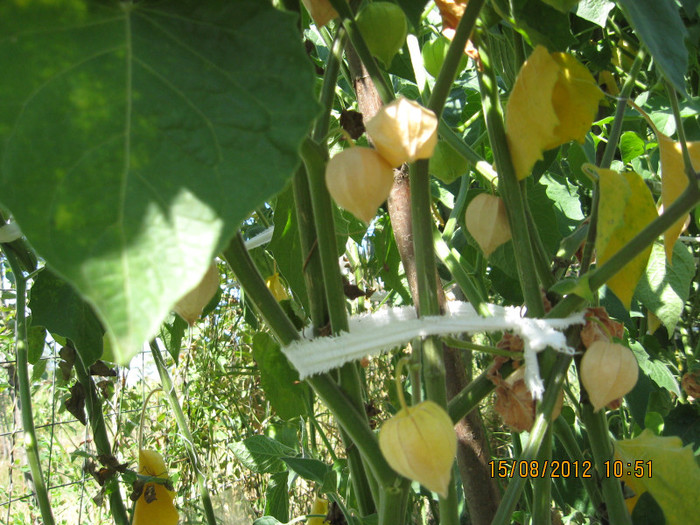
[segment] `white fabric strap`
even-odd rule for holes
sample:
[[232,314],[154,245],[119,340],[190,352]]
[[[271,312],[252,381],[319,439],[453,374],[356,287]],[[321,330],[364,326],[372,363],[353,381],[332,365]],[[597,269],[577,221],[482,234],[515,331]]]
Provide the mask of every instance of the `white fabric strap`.
[[522,338],[524,343],[525,381],[534,398],[539,399],[545,390],[539,371],[536,354],[549,346],[560,352],[573,354],[574,350],[567,345],[564,334],[560,331],[574,324],[584,324],[583,311],[564,319],[535,319],[523,317],[522,308],[487,305],[492,316],[487,318],[481,317],[470,304],[454,301],[448,303],[449,315],[417,318],[414,307],[395,307],[353,317],[349,320],[350,331],[334,337],[321,337],[297,341],[283,348],[283,352],[299,372],[302,379],[318,373],[325,372],[349,362],[388,351],[397,346],[416,337],[511,330]]

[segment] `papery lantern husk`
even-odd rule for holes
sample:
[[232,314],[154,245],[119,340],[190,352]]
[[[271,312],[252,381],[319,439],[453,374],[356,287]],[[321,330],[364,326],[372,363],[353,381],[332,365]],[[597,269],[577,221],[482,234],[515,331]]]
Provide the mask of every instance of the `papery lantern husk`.
[[325,175],[326,185],[331,196],[338,205],[350,212],[365,223],[369,223],[376,214],[378,208],[389,196],[393,183],[393,169],[376,150],[355,146],[336,154],[327,164]]
[[[132,525],[177,525],[180,516],[173,503],[175,492],[168,490],[163,484],[151,482],[145,483],[143,491],[136,502]],[[139,474],[161,478],[168,478],[168,472],[162,455],[155,451],[141,449],[139,453]]]
[[580,377],[595,412],[617,399],[621,398],[632,390],[637,382],[638,374],[638,366],[636,358],[630,349],[623,345],[599,340],[593,343],[585,352],[580,364]]
[[390,466],[398,473],[421,484],[428,489],[437,493],[443,497],[447,497],[451,474],[457,446],[457,439],[452,421],[446,411],[434,402],[428,400],[401,410],[393,417],[385,422],[379,432],[379,443],[381,451]]
[[476,196],[469,204],[465,213],[465,221],[467,229],[484,253],[485,257],[489,257],[495,249],[511,239],[511,232],[504,203],[501,198],[485,193]]
[[419,159],[427,159],[431,157],[436,146],[438,137],[437,132],[438,120],[434,112],[413,101],[400,97],[382,108],[375,116],[366,123],[366,129],[376,149],[392,167],[397,167],[406,162],[412,162]]

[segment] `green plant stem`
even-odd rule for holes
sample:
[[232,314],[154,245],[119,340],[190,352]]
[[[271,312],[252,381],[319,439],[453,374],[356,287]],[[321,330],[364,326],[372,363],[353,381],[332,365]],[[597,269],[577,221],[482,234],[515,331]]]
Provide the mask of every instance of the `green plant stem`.
[[347,39],[347,33],[343,28],[339,28],[332,44],[329,48],[329,55],[326,64],[319,101],[323,109],[322,113],[316,120],[312,136],[313,140],[320,143],[324,140],[328,132],[331,113],[335,96],[335,92],[343,50]]
[[[74,364],[77,378],[85,392],[85,406],[93,436],[94,442],[98,455],[112,456],[112,449],[102,411],[102,404],[97,394],[94,383],[79,354]],[[110,508],[111,514],[116,525],[129,525],[130,521],[127,512],[117,481],[114,476],[107,480],[108,487],[112,489],[109,493]]]
[[465,143],[459,135],[453,130],[449,126],[442,118],[438,126],[438,130],[439,136],[461,155],[465,159],[473,164],[476,171],[492,184],[497,182],[497,174],[493,169],[490,164],[483,159],[472,147]]
[[477,38],[477,44],[484,71],[478,78],[482,97],[482,105],[489,137],[499,177],[499,190],[504,200],[511,230],[519,279],[529,317],[544,317],[544,309],[539,284],[535,278],[536,270],[530,235],[527,225],[527,218],[525,204],[511,159],[507,143],[501,106],[498,94],[496,76],[487,51],[482,44],[482,38]]
[[[532,522],[541,525],[550,525],[552,521],[551,516],[551,477],[544,473],[539,473],[541,474],[532,480],[533,492],[532,515]],[[552,451],[552,434],[550,425],[544,436],[537,458],[539,469],[551,463]]]
[[[600,165],[601,169],[609,169],[615,154],[621,135],[625,112],[627,108],[627,101],[635,84],[636,78],[641,68],[645,55],[641,49],[634,61],[626,81],[621,91],[608,140]],[[594,184],[591,211],[589,218],[589,226],[581,260],[579,276],[588,271],[592,258],[597,232],[597,223],[599,196],[599,185],[597,180]]]
[[151,340],[149,344],[161,381],[162,388],[167,397],[180,434],[196,477],[202,503],[206,520],[209,525],[217,525],[217,523],[209,491],[207,487],[206,482],[204,467],[197,454],[194,444],[194,440],[178,399],[176,391],[166,366],[161,352],[155,340]]
[[15,335],[16,369],[21,409],[21,413],[24,436],[23,443],[34,486],[36,500],[38,504],[44,525],[54,525],[54,519],[45,483],[42,472],[33,416],[28,365],[27,331],[26,316],[26,280],[18,259],[12,251],[8,249],[2,243],[2,250],[12,270],[15,279],[16,301],[16,320]]
[[[320,258],[323,282],[332,332],[348,331],[348,321],[346,303],[338,259],[338,250],[334,222],[332,202],[325,183],[325,153],[317,143],[307,139],[302,145],[301,152],[303,162],[306,168],[317,238],[317,246]],[[348,453],[350,466],[353,474],[352,479],[361,512],[368,513],[373,512],[375,499],[371,491],[359,452],[347,442]],[[356,363],[348,363],[339,368],[340,385],[348,394],[355,406],[362,420],[368,425],[367,417],[363,410],[363,395],[362,384]]]
[[292,185],[301,251],[304,261],[302,270],[304,277],[309,305],[309,315],[315,330],[319,330],[328,324],[328,314],[324,284],[317,276],[322,275],[320,256],[317,247],[317,239],[306,171],[302,165],[293,176]]
[[287,345],[300,337],[293,324],[267,287],[255,264],[250,257],[239,231],[233,238],[223,253],[223,257],[229,265],[247,295],[267,325],[272,330],[276,337],[283,345]]
[[684,163],[684,170],[689,180],[689,183],[697,185],[700,181],[697,172],[694,170],[691,158],[688,150],[686,136],[680,112],[677,95],[675,89],[667,79],[666,82],[666,88],[669,98],[676,125],[677,132],[682,151]]
[[[533,243],[533,254],[536,271],[543,288],[546,290],[555,284],[555,279],[551,269],[550,258],[539,234],[531,212],[526,204],[525,209],[527,220],[527,225],[530,236]],[[521,183],[522,194],[525,195],[525,184]]]
[[523,353],[519,352],[511,351],[491,346],[482,345],[468,341],[455,338],[455,337],[446,336],[441,339],[446,345],[452,348],[483,352],[494,355],[498,355],[518,360],[523,360]]
[[[660,216],[648,225],[601,266],[587,273],[590,289],[595,291],[620,270],[631,260],[677,221],[691,211],[700,201],[700,188],[697,183],[688,186],[678,199]],[[565,317],[584,306],[586,300],[572,293],[556,305],[552,309],[546,316],[550,318]]]
[[601,481],[602,495],[606,505],[609,522],[618,525],[631,525],[632,521],[625,503],[619,480],[613,476],[609,477],[604,476],[604,462],[613,458],[613,449],[608,430],[607,420],[604,409],[594,413],[593,408],[589,402],[584,402],[581,411],[581,417],[586,427],[594,458],[596,469]]
[[[542,400],[538,405],[534,424],[530,431],[529,439],[519,460],[529,462],[537,458],[544,439],[550,426],[552,413],[559,396],[559,392],[566,377],[567,371],[572,359],[570,355],[558,354],[550,373],[547,377],[545,393]],[[527,479],[519,476],[517,472],[511,480],[502,499],[492,525],[509,525],[512,514],[515,509]]]
[[[363,417],[345,393],[328,374],[319,374],[307,379],[321,399],[333,413],[342,427],[348,434],[367,461],[378,482],[383,486],[392,486],[398,478],[380,452],[376,436],[364,422]],[[249,299],[279,342],[286,346],[300,338],[297,331],[265,284],[263,279],[249,255],[242,238],[239,233],[231,242],[224,252],[224,256]]]
[[482,295],[475,278],[467,272],[457,257],[448,246],[439,232],[435,228],[433,231],[433,240],[436,254],[448,269],[467,299],[474,307],[478,313],[484,317],[490,316],[485,299]]
[[641,49],[636,56],[620,93],[617,104],[614,120],[608,137],[608,141],[600,164],[600,168],[605,169],[609,169],[616,152],[622,131],[622,127],[624,119],[624,114],[627,109],[627,101],[630,96],[635,83],[636,78],[642,66],[645,56],[645,52]]
[[443,108],[453,84],[459,64],[464,54],[464,50],[468,40],[474,28],[477,19],[485,0],[470,0],[461,18],[456,30],[442,66],[432,90],[431,96],[428,103],[428,108],[432,110],[440,118]]
[[[553,423],[553,428],[554,434],[558,440],[564,447],[569,457],[580,465],[582,465],[585,459],[568,422],[560,415]],[[602,501],[600,491],[593,477],[583,477],[581,480],[594,508],[600,508]]]
[[355,49],[376,87],[382,101],[387,103],[394,99],[394,94],[392,88],[387,82],[379,67],[373,57],[356,24],[351,8],[345,0],[330,0],[331,5],[334,7],[341,17],[343,26],[347,33],[351,43]]
[[325,157],[321,147],[313,141],[307,139],[302,145],[301,152],[303,161],[306,168],[315,222],[317,238],[317,246],[320,256],[322,273],[331,325],[332,332],[348,331],[348,323],[345,298],[338,259],[338,250],[335,232],[332,204],[325,182]]
[[[456,423],[463,418],[479,405],[479,403],[489,395],[495,388],[494,384],[488,379],[487,374],[488,371],[484,371],[476,378],[471,381],[469,385],[452,398],[448,404],[447,410],[453,422]],[[513,371],[512,361],[503,364],[500,370],[501,376],[505,378]]]

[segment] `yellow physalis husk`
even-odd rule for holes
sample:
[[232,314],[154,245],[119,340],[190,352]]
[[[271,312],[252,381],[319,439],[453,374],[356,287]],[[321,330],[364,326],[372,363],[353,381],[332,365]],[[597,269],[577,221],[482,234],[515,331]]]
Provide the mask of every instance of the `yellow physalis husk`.
[[406,162],[412,162],[418,159],[427,159],[431,157],[437,143],[437,132],[438,120],[434,112],[425,108],[416,102],[400,97],[384,107],[371,119],[366,124],[366,129],[377,150],[392,167],[397,167]]
[[[322,498],[317,496],[314,501],[310,514],[315,515],[327,515],[328,511],[328,500]],[[329,523],[324,518],[320,517],[312,517],[307,520],[307,525],[323,525]]]
[[282,282],[278,272],[275,272],[264,281],[266,285],[276,300],[279,302],[290,298]]
[[214,261],[210,266],[200,282],[189,292],[178,301],[174,307],[173,310],[192,326],[201,315],[203,309],[214,296],[219,285],[219,276],[217,266]]
[[506,133],[510,152],[517,177],[521,180],[529,175],[536,161],[543,158],[543,152],[573,140],[583,143],[595,117],[599,102],[603,95],[591,73],[571,55],[564,53],[550,53],[542,46],[537,46],[520,70],[506,107]]
[[[167,490],[163,484],[153,483],[145,483],[142,494],[136,502],[132,525],[178,525],[179,515],[173,503],[175,492]],[[161,478],[168,478],[168,473],[164,460],[159,452],[141,449],[139,453],[139,474]],[[156,499],[152,499],[154,493]]]
[[487,259],[495,249],[511,239],[511,231],[509,225],[504,203],[501,198],[485,193],[476,196],[469,204],[465,213],[466,228],[479,245]]
[[417,481],[427,488],[443,497],[447,497],[453,461],[456,453],[457,439],[451,419],[444,409],[435,403],[428,400],[411,407],[404,408],[383,424],[379,434],[379,443],[381,451],[390,466],[398,473],[410,479]]
[[363,147],[355,146],[338,153],[328,162],[325,174],[326,184],[330,194],[337,204],[350,212],[365,223],[369,223],[376,214],[377,209],[389,196],[393,183],[393,169],[376,150]]
[[596,341],[585,352],[581,361],[580,376],[595,412],[611,402],[624,396],[634,388],[638,377],[638,365],[634,354],[625,346],[616,343],[601,341]]
[[330,21],[338,17],[339,15],[328,0],[301,0],[318,28],[325,26]]

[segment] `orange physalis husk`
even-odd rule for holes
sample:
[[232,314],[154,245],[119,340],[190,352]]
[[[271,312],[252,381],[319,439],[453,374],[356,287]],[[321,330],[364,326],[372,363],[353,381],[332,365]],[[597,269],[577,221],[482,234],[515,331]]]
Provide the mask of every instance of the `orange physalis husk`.
[[[310,514],[315,515],[327,515],[328,511],[329,504],[328,500],[324,499],[320,497],[316,496],[311,510]],[[330,523],[321,517],[312,517],[307,520],[306,525],[322,525]]]
[[435,3],[439,10],[443,23],[443,29],[455,29],[459,23],[465,11],[468,1],[469,0],[436,0]]
[[[168,490],[163,484],[151,482],[144,485],[144,489],[136,503],[132,525],[177,525],[180,516],[173,503],[175,492]],[[139,453],[139,474],[161,478],[168,478],[168,473],[164,460],[159,452],[141,449]]]
[[325,26],[330,21],[338,17],[339,15],[328,0],[301,0],[318,28]]
[[272,294],[277,301],[279,302],[290,298],[281,280],[280,276],[278,272],[274,272],[272,275],[265,280],[265,284]]
[[506,107],[506,133],[510,152],[517,177],[521,180],[529,175],[536,161],[543,158],[543,152],[573,140],[583,143],[595,117],[603,93],[588,70],[571,55],[564,53],[550,53],[542,46],[537,46],[520,70]]

